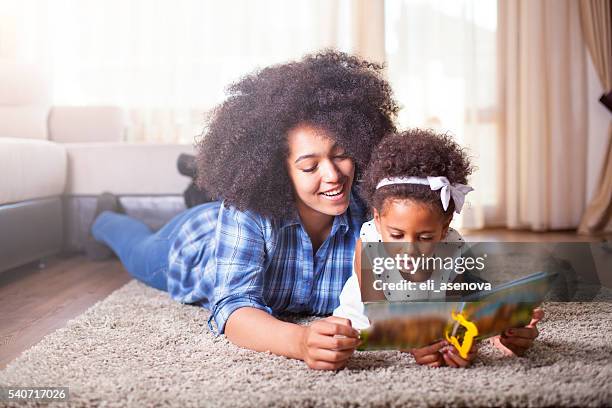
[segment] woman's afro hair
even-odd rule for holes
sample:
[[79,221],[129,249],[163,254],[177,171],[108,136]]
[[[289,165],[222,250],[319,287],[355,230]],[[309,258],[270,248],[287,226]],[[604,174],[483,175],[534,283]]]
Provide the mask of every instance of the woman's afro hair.
[[417,201],[431,206],[445,216],[452,216],[455,207],[452,198],[445,213],[443,209],[440,198],[440,190],[432,191],[428,185],[406,184],[397,184],[385,186],[377,190],[376,186],[383,179],[393,177],[413,177],[444,176],[452,183],[467,184],[467,177],[472,173],[473,169],[467,154],[448,134],[437,134],[430,130],[413,129],[404,132],[392,134],[384,138],[374,150],[361,187],[361,194],[371,208],[375,208],[382,213],[387,199],[407,199]]
[[357,178],[367,164],[372,150],[385,134],[395,131],[394,122],[398,109],[390,87],[381,74],[382,66],[332,49],[320,53],[308,55],[300,61],[271,66],[251,74],[229,86],[227,99],[213,111],[197,145],[198,185],[212,196],[243,210],[250,210],[272,218],[283,218],[296,213],[292,185],[286,169],[287,145],[287,132],[297,125],[305,123],[325,130],[334,140],[354,160]]

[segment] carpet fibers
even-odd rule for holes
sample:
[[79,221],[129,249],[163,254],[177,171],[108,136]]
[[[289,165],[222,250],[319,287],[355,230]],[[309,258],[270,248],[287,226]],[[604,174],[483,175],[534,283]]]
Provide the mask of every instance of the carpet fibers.
[[0,372],[0,386],[66,386],[70,388],[69,406],[280,406],[295,407],[318,406],[591,406],[612,405],[612,302],[545,304],[546,318],[542,323],[539,341],[525,358],[507,358],[487,343],[481,346],[479,358],[472,368],[461,370],[446,368],[433,369],[417,366],[409,355],[397,352],[357,352],[346,369],[338,372],[310,371],[303,362],[241,349],[231,344],[222,336],[216,337],[209,333],[206,323],[209,313],[201,308],[175,303],[166,294],[132,281],[59,330],[47,336]]

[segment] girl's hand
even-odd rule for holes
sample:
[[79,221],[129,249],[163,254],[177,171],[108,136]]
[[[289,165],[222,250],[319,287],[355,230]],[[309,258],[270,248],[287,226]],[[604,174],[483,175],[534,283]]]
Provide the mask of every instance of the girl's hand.
[[352,328],[350,320],[332,316],[327,318],[315,321],[308,326],[304,327],[300,341],[301,357],[310,368],[325,370],[338,370],[345,367],[349,359],[360,342],[359,337],[359,332]]
[[430,367],[436,367],[447,366],[455,368],[465,368],[469,366],[477,356],[477,348],[476,344],[473,345],[469,353],[467,359],[463,359],[459,354],[455,347],[444,340],[443,340],[425,347],[411,350],[409,351],[414,357],[417,363],[421,365],[426,365]]
[[534,310],[531,321],[527,326],[520,328],[514,328],[506,330],[502,335],[493,338],[493,342],[505,355],[511,355],[522,356],[533,344],[534,340],[538,337],[539,333],[537,328],[537,324],[544,316],[543,310],[538,308]]
[[440,352],[447,366],[455,368],[466,368],[472,364],[477,355],[477,346],[475,342],[471,348],[466,359],[460,356],[455,346],[451,345],[447,347],[442,349]]
[[401,350],[403,351],[407,351],[411,353],[415,359],[416,363],[422,365],[426,365],[430,367],[440,367],[446,364],[441,351],[444,347],[448,346],[448,341],[443,340],[424,347],[415,349],[407,350]]

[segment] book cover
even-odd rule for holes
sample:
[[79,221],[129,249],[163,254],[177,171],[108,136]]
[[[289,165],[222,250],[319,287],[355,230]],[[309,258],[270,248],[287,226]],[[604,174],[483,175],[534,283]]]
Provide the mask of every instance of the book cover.
[[464,349],[469,350],[472,342],[499,334],[508,328],[521,327],[529,324],[534,308],[540,305],[550,288],[556,273],[539,272],[502,285],[490,291],[477,293],[467,296],[458,302],[401,302],[381,301],[364,303],[366,316],[370,319],[371,326],[361,332],[360,350],[407,349],[422,347],[443,339],[451,341],[459,350]]

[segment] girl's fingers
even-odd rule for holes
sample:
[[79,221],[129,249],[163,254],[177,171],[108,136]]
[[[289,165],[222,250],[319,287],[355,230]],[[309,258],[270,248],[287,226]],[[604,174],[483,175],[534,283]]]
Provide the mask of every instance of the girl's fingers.
[[455,368],[458,368],[458,366],[453,359],[451,359],[449,355],[446,353],[442,353],[442,356],[447,366]]
[[508,350],[514,355],[517,356],[521,356],[525,354],[528,349],[528,348],[518,346],[510,344],[503,346]]
[[415,356],[415,359],[418,364],[422,364],[424,365],[433,363],[437,361],[441,361],[441,353],[437,352],[436,353],[425,355],[419,356],[417,359]]
[[510,342],[509,341],[510,337],[495,336],[493,339],[493,344],[505,354],[505,355],[510,356],[523,355],[527,349],[527,348],[520,347]]
[[432,363],[427,364],[427,366],[435,368],[441,367],[443,364],[443,362],[441,356],[440,357],[437,361],[436,361]]
[[418,357],[437,353],[444,347],[448,345],[448,344],[449,343],[444,340],[437,342],[425,347],[415,349],[411,349],[410,352],[416,357]]
[[497,335],[499,336],[494,336],[492,339],[492,343],[500,350],[506,355],[509,356],[515,354],[511,349],[502,342],[502,336]]
[[470,362],[469,361],[462,358],[454,348],[451,348],[445,353],[448,354],[449,358],[453,360],[457,366],[458,367],[464,368],[468,366]]
[[535,327],[535,326],[539,321],[543,319],[544,315],[544,311],[542,309],[538,308],[535,308],[533,312],[532,319],[528,326],[526,327]]
[[524,327],[520,328],[514,328],[506,330],[504,334],[506,338],[515,338],[534,339],[538,337],[539,333],[536,327]]
[[512,347],[512,346],[526,349],[530,347],[533,343],[533,339],[528,338],[516,337],[504,337],[506,338],[501,338],[501,342],[507,347]]

